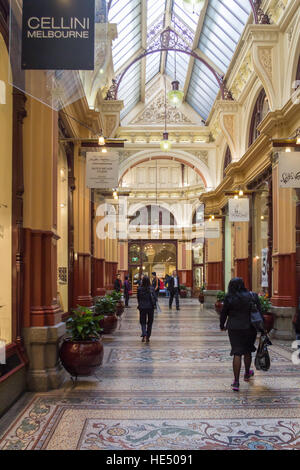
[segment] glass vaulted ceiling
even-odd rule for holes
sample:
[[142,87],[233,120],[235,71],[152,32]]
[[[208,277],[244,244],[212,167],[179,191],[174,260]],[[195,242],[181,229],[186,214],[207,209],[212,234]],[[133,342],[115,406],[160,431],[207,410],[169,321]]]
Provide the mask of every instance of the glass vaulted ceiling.
[[[118,37],[113,43],[113,61],[116,75],[123,71],[126,66],[155,40],[162,30],[168,26],[175,30],[180,37],[189,47],[208,59],[209,63],[221,74],[225,74],[232,59],[233,55],[251,11],[250,2],[246,0],[208,0],[204,9],[200,15],[186,12],[182,5],[182,0],[112,0],[108,16],[110,23],[116,23],[118,28]],[[176,53],[176,75],[182,89],[186,90],[186,100],[204,120],[208,118],[219,89],[214,76],[204,64],[183,53]],[[124,108],[121,114],[122,119],[141,101],[142,91],[159,73],[164,72],[173,80],[175,75],[175,53],[170,51],[166,54],[160,53],[154,53],[147,56],[145,60],[136,62],[124,76],[119,91],[119,98],[124,100]],[[143,25],[148,29],[143,31]]]

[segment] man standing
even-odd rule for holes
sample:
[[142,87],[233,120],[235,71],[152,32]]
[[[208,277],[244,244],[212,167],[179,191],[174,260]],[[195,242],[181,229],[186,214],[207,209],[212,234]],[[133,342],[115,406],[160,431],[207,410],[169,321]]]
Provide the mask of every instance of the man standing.
[[169,301],[169,307],[171,310],[174,297],[175,297],[176,305],[176,310],[180,310],[179,303],[179,295],[180,281],[176,270],[174,270],[172,276],[170,277],[168,285],[169,285],[170,296]]
[[117,277],[114,283],[114,289],[116,292],[120,292],[122,288],[121,274],[117,274]]

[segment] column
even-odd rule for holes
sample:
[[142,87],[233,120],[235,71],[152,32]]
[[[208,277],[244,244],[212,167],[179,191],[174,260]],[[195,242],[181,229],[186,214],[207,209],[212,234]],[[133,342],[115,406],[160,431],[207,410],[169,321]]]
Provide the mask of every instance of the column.
[[24,121],[24,137],[23,141],[24,167],[24,288],[23,314],[24,339],[29,359],[28,386],[30,390],[43,391],[60,386],[63,376],[63,372],[58,360],[58,343],[65,330],[65,324],[60,321],[62,313],[57,298],[57,171],[58,145],[58,114],[38,101],[28,97],[26,104],[27,117]]

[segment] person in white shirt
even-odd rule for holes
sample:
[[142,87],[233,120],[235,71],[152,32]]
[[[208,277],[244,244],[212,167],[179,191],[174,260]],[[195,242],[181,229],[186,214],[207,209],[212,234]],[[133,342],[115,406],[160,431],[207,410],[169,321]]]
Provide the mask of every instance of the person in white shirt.
[[176,270],[174,270],[172,275],[169,280],[169,288],[170,294],[169,303],[169,307],[171,310],[174,297],[175,297],[176,307],[177,310],[180,310],[179,303],[179,297],[180,281]]

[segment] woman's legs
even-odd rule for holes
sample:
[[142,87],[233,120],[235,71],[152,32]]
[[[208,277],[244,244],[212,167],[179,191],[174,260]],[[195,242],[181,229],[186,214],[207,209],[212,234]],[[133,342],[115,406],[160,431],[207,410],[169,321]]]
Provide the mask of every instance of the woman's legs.
[[234,374],[235,382],[239,382],[241,366],[241,356],[235,355],[234,354],[233,361],[233,370]]
[[152,327],[154,315],[154,310],[147,312],[148,319],[147,324],[147,338],[150,338],[152,330]]
[[142,335],[143,337],[147,336],[146,327],[146,316],[148,314],[144,311],[140,311],[140,322],[142,330]]
[[251,367],[252,357],[251,353],[248,353],[244,355],[245,374],[248,375],[249,375],[250,367]]

